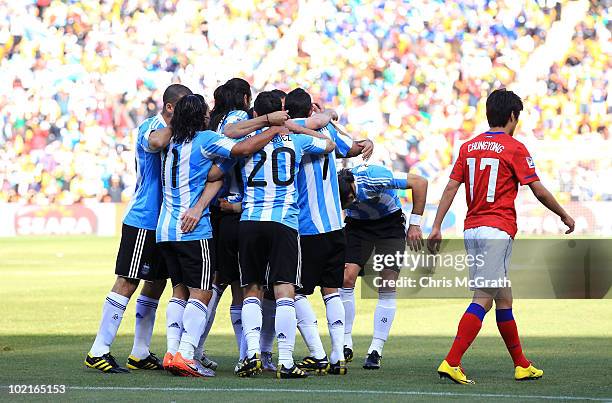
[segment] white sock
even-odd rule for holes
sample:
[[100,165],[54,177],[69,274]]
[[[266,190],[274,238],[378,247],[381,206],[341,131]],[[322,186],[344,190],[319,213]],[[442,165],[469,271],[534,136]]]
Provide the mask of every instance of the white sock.
[[396,291],[390,292],[379,292],[379,297],[374,316],[374,329],[372,342],[368,350],[368,354],[375,350],[382,356],[382,352],[384,344],[388,337],[394,318],[396,310]]
[[275,300],[264,299],[262,305],[263,315],[261,335],[260,346],[262,352],[272,352],[275,335],[275,326],[276,304]]
[[139,359],[143,359],[148,357],[150,353],[149,349],[155,321],[156,312],[159,302],[159,300],[140,295],[137,299],[136,304],[136,316],[134,342],[131,355]]
[[339,293],[344,307],[345,313],[344,343],[343,344],[350,348],[353,348],[352,331],[353,324],[355,317],[355,305],[354,288],[340,288]]
[[111,291],[107,296],[103,307],[102,316],[98,332],[90,352],[91,356],[98,357],[110,352],[110,347],[115,338],[128,302],[130,299],[121,295]]
[[183,331],[179,347],[179,351],[184,358],[193,360],[195,349],[198,345],[206,323],[207,311],[207,306],[202,302],[196,299],[190,298],[185,309],[183,316]]
[[242,321],[241,317],[242,307],[241,305],[230,305],[230,318],[235,336],[238,351],[240,356],[241,341],[242,339]]
[[275,328],[277,336],[278,352],[278,359],[279,365],[284,365],[286,369],[294,366],[293,353],[297,324],[296,313],[293,299],[289,298],[281,298],[276,300],[276,309]]
[[295,302],[295,310],[297,322],[297,326],[312,356],[317,359],[323,359],[326,355],[319,334],[316,316],[307,298],[301,295],[296,295]]
[[325,303],[329,334],[330,334],[332,348],[330,356],[330,363],[336,363],[340,360],[344,360],[343,346],[344,344],[344,328],[345,314],[344,307],[338,293],[334,293],[323,296],[323,298]]
[[259,299],[255,297],[249,297],[244,299],[242,310],[243,337],[246,339],[247,349],[247,356],[252,357],[255,353],[260,354],[260,340],[262,321],[262,316],[261,303]]
[[205,349],[205,343],[211,328],[213,324],[216,313],[216,309],[217,307],[223,292],[223,289],[213,285],[212,295],[211,299],[208,304],[208,312],[207,319],[203,333],[196,348],[194,355],[195,357],[200,358],[203,356]]
[[178,350],[183,330],[183,316],[187,301],[177,298],[171,298],[167,306],[166,317],[167,347],[167,351],[174,355]]

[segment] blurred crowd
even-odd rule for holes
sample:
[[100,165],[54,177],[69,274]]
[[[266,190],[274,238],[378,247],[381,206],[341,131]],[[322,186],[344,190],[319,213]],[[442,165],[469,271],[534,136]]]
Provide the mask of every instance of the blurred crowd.
[[[136,126],[145,118],[158,112],[164,88],[172,82],[181,82],[210,99],[215,86],[236,75],[254,84],[253,90],[305,86],[318,102],[339,111],[341,122],[357,137],[369,137],[377,143],[374,159],[399,171],[412,170],[428,177],[434,183],[446,183],[449,166],[460,142],[486,128],[483,99],[494,88],[515,85],[534,51],[544,44],[555,23],[561,21],[567,1],[543,0],[467,0],[452,2],[429,0],[234,1],[156,0],[25,0],[0,2],[0,174],[0,201],[71,204],[86,199],[120,203],[130,197],[135,182],[133,146]],[[525,110],[521,116],[520,139],[538,151],[557,141],[567,145],[565,154],[539,162],[540,175],[562,200],[612,200],[612,186],[605,186],[612,174],[612,159],[572,153],[572,143],[593,142],[610,147],[612,67],[610,29],[610,1],[592,1],[570,40],[556,45],[568,48],[524,95]]]

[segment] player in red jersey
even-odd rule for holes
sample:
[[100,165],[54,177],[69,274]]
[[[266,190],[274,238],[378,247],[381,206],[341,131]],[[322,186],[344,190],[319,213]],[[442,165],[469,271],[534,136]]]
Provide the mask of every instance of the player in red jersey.
[[476,285],[472,302],[459,322],[457,334],[449,353],[438,369],[439,375],[461,384],[474,384],[466,376],[461,366],[461,358],[476,337],[481,327],[483,318],[495,302],[498,329],[514,362],[516,380],[538,379],[543,375],[543,371],[536,368],[524,357],[512,311],[512,294],[507,277],[508,264],[510,260],[512,241],[517,231],[516,214],[514,203],[519,185],[528,185],[538,200],[546,207],[559,216],[568,229],[566,235],[574,230],[574,221],[539,180],[533,160],[524,145],[512,137],[518,122],[520,112],[523,108],[521,99],[511,91],[500,88],[489,95],[486,105],[487,119],[491,129],[466,142],[462,146],[441,199],[428,243],[429,249],[433,252],[439,251],[441,240],[441,224],[461,184],[465,182],[468,210],[464,225],[465,246],[468,255],[486,256],[479,265],[475,264],[469,268],[470,283]]

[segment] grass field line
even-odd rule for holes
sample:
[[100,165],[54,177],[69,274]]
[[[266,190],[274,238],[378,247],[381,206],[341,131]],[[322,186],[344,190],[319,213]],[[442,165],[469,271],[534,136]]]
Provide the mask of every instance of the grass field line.
[[[78,386],[67,386],[67,390],[84,391],[124,391],[147,392],[245,392],[256,392],[309,393],[356,394],[379,395],[412,396],[457,397],[522,399],[557,400],[566,400],[571,401],[575,400],[600,401],[612,401],[612,397],[605,398],[578,396],[527,395],[479,393],[436,392],[424,391],[417,391],[361,390],[339,389],[301,389],[279,388],[251,388],[247,387],[243,388],[187,387],[146,387]],[[8,385],[1,385],[0,389],[9,389]]]

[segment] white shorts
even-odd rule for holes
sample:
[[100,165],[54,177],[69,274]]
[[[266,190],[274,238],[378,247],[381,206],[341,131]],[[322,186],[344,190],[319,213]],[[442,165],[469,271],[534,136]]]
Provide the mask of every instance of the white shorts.
[[464,244],[468,255],[473,256],[469,261],[469,270],[470,290],[497,288],[505,288],[510,286],[508,278],[508,271],[512,249],[512,239],[508,233],[497,228],[486,226],[479,227],[468,229],[464,231]]

